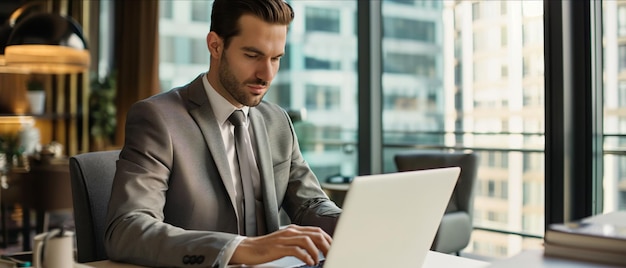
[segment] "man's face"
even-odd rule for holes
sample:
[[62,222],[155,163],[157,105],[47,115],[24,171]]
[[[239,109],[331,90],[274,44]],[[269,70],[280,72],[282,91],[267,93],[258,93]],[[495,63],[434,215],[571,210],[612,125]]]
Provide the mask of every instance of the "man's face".
[[279,60],[284,53],[287,31],[287,25],[269,24],[251,15],[245,15],[240,18],[241,33],[231,39],[229,46],[222,52],[219,62],[218,75],[221,86],[215,89],[232,104],[238,107],[243,105],[252,107],[258,105],[267,91],[279,68]]

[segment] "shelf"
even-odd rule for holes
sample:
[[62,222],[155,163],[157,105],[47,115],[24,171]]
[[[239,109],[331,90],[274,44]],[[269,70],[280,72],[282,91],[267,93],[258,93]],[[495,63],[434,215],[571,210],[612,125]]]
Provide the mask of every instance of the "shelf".
[[[46,114],[16,114],[0,113],[0,118],[17,117],[27,117],[37,119],[51,120],[62,119],[72,119],[78,117],[78,115],[66,114],[56,114],[52,113]],[[2,123],[1,120],[0,123]]]

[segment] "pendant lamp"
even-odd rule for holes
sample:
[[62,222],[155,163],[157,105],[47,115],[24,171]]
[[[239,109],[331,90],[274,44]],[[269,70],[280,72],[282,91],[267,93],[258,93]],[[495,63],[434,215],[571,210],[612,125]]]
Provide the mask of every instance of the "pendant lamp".
[[5,63],[7,67],[16,67],[26,69],[33,73],[58,74],[76,73],[86,71],[90,63],[90,55],[88,51],[87,43],[83,35],[80,25],[70,17],[61,16],[57,14],[42,12],[36,12],[21,19],[14,26],[9,36],[5,49]]

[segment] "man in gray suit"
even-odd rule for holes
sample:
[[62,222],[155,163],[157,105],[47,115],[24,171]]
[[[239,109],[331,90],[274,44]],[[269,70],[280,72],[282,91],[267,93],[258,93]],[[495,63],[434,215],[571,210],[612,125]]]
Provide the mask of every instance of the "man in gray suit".
[[[322,191],[315,176],[302,157],[292,124],[286,112],[278,106],[262,100],[279,68],[279,61],[284,52],[288,27],[293,18],[293,9],[282,0],[214,0],[211,29],[206,39],[211,56],[209,71],[184,86],[140,101],[133,105],[127,115],[125,144],[120,154],[109,204],[105,242],[108,257],[112,260],[154,267],[195,266],[225,267],[230,264],[256,264],[294,255],[309,264],[318,263],[318,251],[326,254],[332,241],[331,236],[341,210]],[[237,155],[234,146],[233,127],[228,118],[239,109],[246,115],[254,168],[250,179],[239,174]],[[251,179],[255,188],[256,220],[249,220],[242,206],[244,202],[242,185]],[[282,207],[294,224],[279,229],[279,211]],[[244,220],[255,223],[256,228],[245,227]]]

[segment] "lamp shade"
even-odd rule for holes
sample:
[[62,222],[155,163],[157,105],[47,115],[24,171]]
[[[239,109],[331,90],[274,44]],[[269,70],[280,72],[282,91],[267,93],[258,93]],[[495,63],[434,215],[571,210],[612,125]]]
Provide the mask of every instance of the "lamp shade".
[[54,74],[73,73],[85,71],[89,67],[90,61],[90,55],[87,49],[87,43],[83,35],[81,27],[71,18],[62,16],[57,14],[40,12],[28,16],[18,22],[12,30],[7,42],[5,49],[5,58],[6,66],[18,67],[22,67],[27,69],[33,73],[49,73]]

